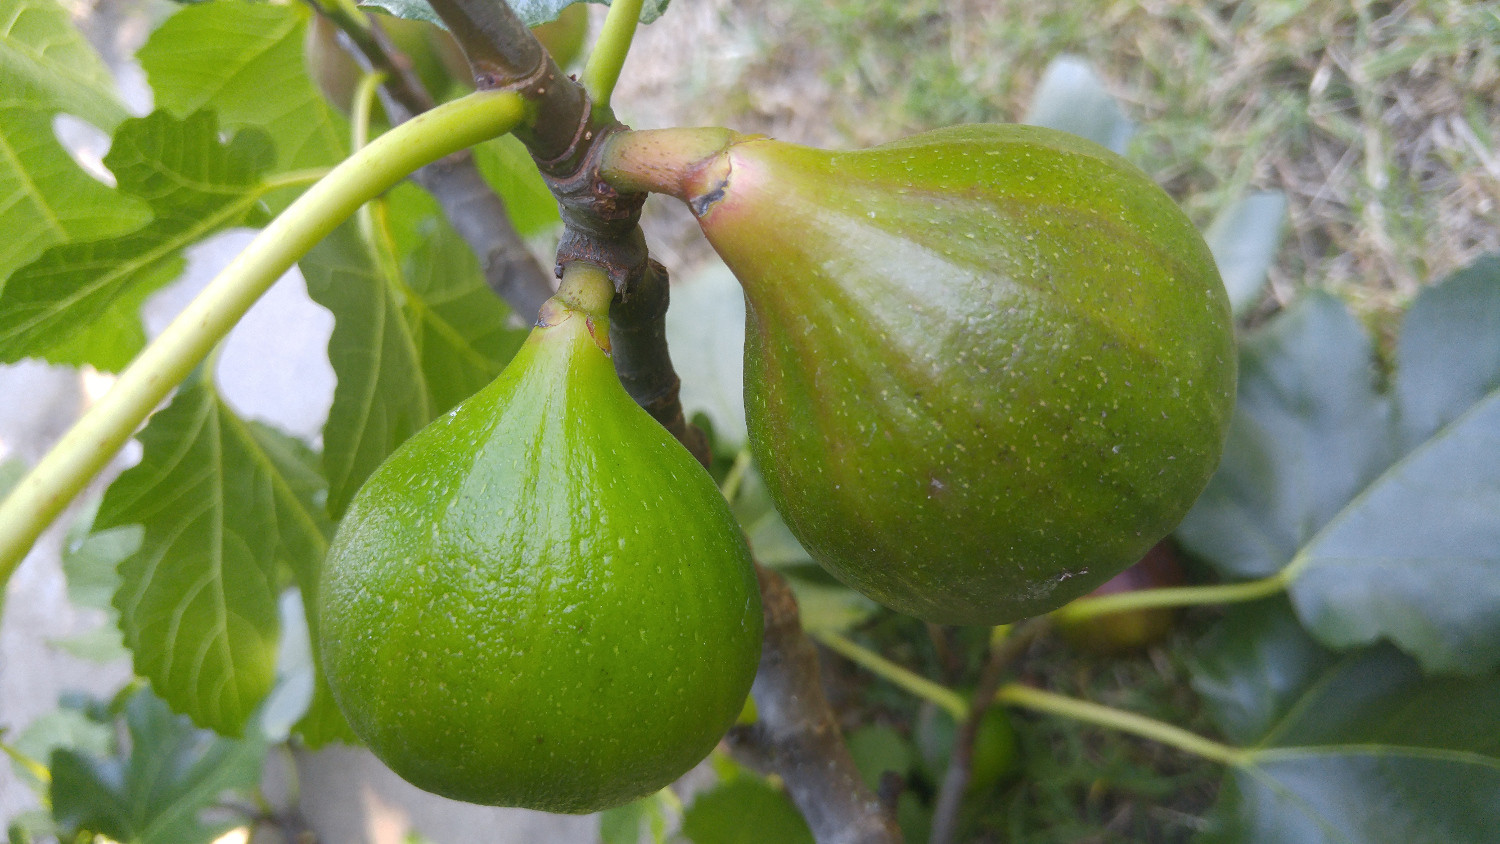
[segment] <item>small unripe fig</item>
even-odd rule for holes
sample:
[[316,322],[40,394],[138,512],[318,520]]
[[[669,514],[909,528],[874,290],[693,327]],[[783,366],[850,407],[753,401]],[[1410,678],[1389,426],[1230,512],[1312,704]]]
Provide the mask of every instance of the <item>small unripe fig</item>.
[[740,713],[758,664],[762,627],[759,593],[745,542],[719,491],[697,461],[625,394],[608,355],[606,307],[613,289],[600,273],[592,296],[569,296],[569,284],[544,306],[537,327],[498,380],[412,437],[374,472],[353,500],[329,551],[319,596],[321,661],[335,698],[356,734],[393,770],[422,789],[463,801],[575,813],[599,811],[659,790],[702,760]]
[[[1077,619],[1068,616],[1066,609],[1053,615],[1057,629],[1070,646],[1082,651],[1104,655],[1114,655],[1138,651],[1163,639],[1171,632],[1177,611],[1169,607],[1142,608]],[[1091,592],[1087,597],[1099,597],[1151,589],[1169,588],[1183,585],[1185,577],[1170,541],[1163,541],[1154,546],[1143,558]]]
[[[991,706],[983,715],[974,738],[966,793],[977,794],[989,791],[1018,772],[1022,761],[1015,731],[1005,710]],[[933,783],[941,783],[947,773],[958,727],[949,712],[927,704],[920,711],[914,727],[914,738],[924,772]]]
[[1104,148],[1065,133],[1030,126],[984,125],[948,128],[859,152],[829,152],[716,129],[622,133],[611,140],[601,173],[619,189],[657,189],[687,201],[708,239],[744,287],[747,304],[745,394],[751,447],[779,511],[807,550],[838,578],[889,607],[938,623],[994,625],[1048,612],[1111,578],[1175,526],[1206,484],[1218,461],[1235,392],[1235,346],[1227,298],[1210,252],[1184,213],[1145,174]]

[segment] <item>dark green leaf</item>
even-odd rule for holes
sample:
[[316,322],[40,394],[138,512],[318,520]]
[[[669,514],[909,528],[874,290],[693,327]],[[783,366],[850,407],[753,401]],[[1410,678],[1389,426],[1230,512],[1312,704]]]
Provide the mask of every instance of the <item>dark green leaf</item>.
[[1046,69],[1033,95],[1033,100],[1022,122],[1068,132],[1089,139],[1118,153],[1123,153],[1135,131],[1135,126],[1125,116],[1119,105],[1087,62],[1077,56],[1063,55],[1053,60]]
[[1437,286],[1424,292],[1414,303],[1404,318],[1397,358],[1397,388],[1403,444],[1413,450],[1434,436],[1461,436],[1462,427],[1473,423],[1460,417],[1482,411],[1481,406],[1500,395],[1500,256],[1491,255],[1456,273]]
[[1236,743],[1251,743],[1267,733],[1274,722],[1286,713],[1290,706],[1334,660],[1334,656],[1321,646],[1301,627],[1285,599],[1233,607],[1201,645],[1191,684],[1203,697],[1209,714],[1225,736]]
[[136,311],[146,295],[179,275],[184,247],[227,227],[256,221],[257,203],[263,191],[257,179],[268,162],[265,138],[243,133],[227,144],[221,142],[213,113],[199,112],[180,121],[163,112],[122,123],[104,163],[115,173],[121,193],[138,197],[149,204],[155,219],[135,232],[103,240],[69,242],[53,247],[14,274],[0,293],[0,362],[39,356],[56,363],[89,363],[106,370],[122,367],[145,342]]
[[124,721],[130,739],[127,751],[109,757],[61,749],[52,755],[52,812],[61,827],[73,834],[84,830],[122,841],[186,843],[210,842],[225,826],[204,821],[203,814],[225,791],[250,787],[259,781],[266,743],[257,736],[232,741],[193,727],[186,717],[175,716],[161,700],[144,688],[125,702]]
[[1475,844],[1500,840],[1500,732],[1495,731],[1495,712],[1500,711],[1500,676],[1475,679],[1424,678],[1415,662],[1384,646],[1345,658],[1321,672],[1291,704],[1267,735],[1232,770],[1217,813],[1227,839],[1272,844],[1283,842],[1343,844]]
[[805,821],[787,796],[758,777],[748,776],[738,778],[699,795],[682,816],[682,835],[695,844],[760,844],[773,841],[779,844],[813,844],[813,839]]
[[143,448],[142,462],[119,477],[106,493],[97,522],[101,530],[136,524],[144,526],[142,546],[119,567],[122,583],[114,601],[138,673],[151,679],[159,694],[195,721],[229,735],[238,735],[269,690],[274,676],[278,623],[276,603],[283,566],[295,571],[312,571],[327,548],[319,507],[308,497],[312,468],[288,457],[297,453],[280,434],[239,420],[213,390],[199,382],[180,390],[169,406],[155,415],[140,436]]
[[342,226],[304,258],[301,265],[312,298],[335,314],[335,328],[329,342],[329,359],[339,380],[324,436],[324,467],[330,482],[329,511],[339,515],[371,471],[397,446],[434,417],[485,385],[499,373],[524,335],[505,328],[509,312],[487,287],[471,252],[446,224],[433,220],[427,237],[406,262],[406,278],[391,278],[353,225]]
[[348,153],[348,134],[345,119],[329,106],[308,77],[303,56],[303,42],[309,11],[303,4],[253,4],[238,2],[209,2],[181,8],[154,32],[137,55],[155,93],[158,108],[183,116],[205,108],[213,108],[226,127],[255,127],[265,131],[275,145],[277,171],[326,166],[338,162]]
[[1262,578],[1276,573],[1394,459],[1389,403],[1374,390],[1373,347],[1367,334],[1337,298],[1314,292],[1246,340],[1241,347],[1237,404],[1220,469],[1178,531],[1191,551],[1206,558],[1227,575]]
[[1285,195],[1278,191],[1253,193],[1225,208],[1215,219],[1205,233],[1227,291],[1232,309],[1236,316],[1243,316],[1259,301],[1267,280],[1267,275],[1280,245],[1287,218]]
[[1247,342],[1242,358],[1239,402],[1222,468],[1180,530],[1186,543],[1229,575],[1258,576],[1282,572],[1301,621],[1325,644],[1337,648],[1390,639],[1432,671],[1481,674],[1500,664],[1500,485],[1500,351],[1494,333],[1500,296],[1500,262],[1489,261],[1423,292],[1402,338],[1396,382],[1397,414],[1370,386],[1371,344],[1344,307],[1326,296],[1313,296]]

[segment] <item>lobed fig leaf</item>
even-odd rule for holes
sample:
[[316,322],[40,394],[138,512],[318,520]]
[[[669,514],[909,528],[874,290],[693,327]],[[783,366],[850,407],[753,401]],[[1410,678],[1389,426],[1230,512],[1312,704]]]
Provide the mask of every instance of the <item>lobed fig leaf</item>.
[[835,576],[889,607],[938,623],[998,624],[1050,611],[1096,587],[1130,564],[1175,526],[1207,482],[1219,458],[1235,392],[1235,347],[1228,302],[1210,251],[1181,209],[1144,174],[1104,147],[1040,127],[985,125],[938,130],[868,150],[834,153],[716,129],[626,133],[612,140],[602,173],[618,188],[659,190],[686,200],[712,245],[742,284],[747,302],[746,411],[752,449],[778,508],[806,549]]
[[423,789],[469,802],[581,813],[619,805],[662,788],[702,759],[739,715],[758,663],[762,626],[758,587],[744,541],[713,481],[687,452],[625,394],[608,355],[608,324],[601,308],[560,297],[546,303],[537,327],[498,380],[416,434],[375,471],[353,500],[330,551],[320,595],[322,662],[337,701],[359,737],[397,773]]

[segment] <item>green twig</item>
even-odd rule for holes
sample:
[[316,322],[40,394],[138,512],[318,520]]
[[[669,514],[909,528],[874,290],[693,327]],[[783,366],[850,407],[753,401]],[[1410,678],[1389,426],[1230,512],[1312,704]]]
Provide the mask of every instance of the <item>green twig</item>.
[[643,0],[615,0],[609,7],[602,31],[590,54],[581,79],[582,84],[592,100],[594,112],[598,114],[608,113],[610,100],[632,43],[639,19]]
[[465,97],[425,113],[389,131],[341,163],[278,216],[121,374],[113,387],[22,480],[0,506],[0,584],[4,584],[47,525],[109,461],[156,406],[180,383],[283,272],[358,208],[427,163],[511,130],[528,117],[529,110],[522,98],[510,92],[484,92]]
[[1235,766],[1245,765],[1250,760],[1246,752],[1211,740],[1181,728],[1145,716],[1011,682],[1000,688],[995,696],[996,702],[1093,724],[1146,738],[1212,761]]
[[1114,613],[1145,609],[1224,604],[1253,601],[1274,596],[1286,590],[1288,582],[1284,571],[1268,578],[1240,583],[1146,589],[1078,599],[1053,613],[1055,619],[1066,622],[1077,621]]
[[949,712],[956,721],[962,723],[969,713],[969,705],[959,693],[921,676],[850,640],[830,632],[809,632],[811,636],[827,647],[884,679],[923,699],[927,700]]

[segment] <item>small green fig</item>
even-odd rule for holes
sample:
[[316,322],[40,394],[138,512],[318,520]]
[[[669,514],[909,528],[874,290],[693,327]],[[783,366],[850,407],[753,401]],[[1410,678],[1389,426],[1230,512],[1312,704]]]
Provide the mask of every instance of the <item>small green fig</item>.
[[696,460],[627,396],[611,365],[605,311],[613,288],[597,273],[591,293],[579,295],[569,283],[545,305],[536,328],[498,380],[413,436],[372,473],[349,507],[328,555],[319,595],[321,660],[332,691],[355,733],[393,770],[422,789],[463,801],[575,813],[599,811],[659,790],[702,760],[739,715],[757,667],[763,626],[758,588],[745,542],[719,491]]
[[938,623],[995,625],[1045,613],[1092,589],[1132,563],[1178,522],[1206,484],[1218,461],[1234,396],[1236,365],[1230,310],[1213,258],[1189,219],[1145,174],[1104,148],[1065,133],[1029,126],[985,125],[947,128],[860,152],[830,152],[714,129],[622,133],[611,140],[601,173],[618,188],[672,193],[689,204],[708,239],[743,286],[747,304],[745,394],[751,447],[777,508],[811,555],[843,581],[889,607]]
[[[1006,711],[995,706],[985,710],[974,738],[966,793],[973,794],[988,792],[1020,771],[1022,762],[1015,730]],[[917,747],[923,773],[936,785],[946,777],[958,726],[949,711],[925,704],[915,722],[913,739]]]

